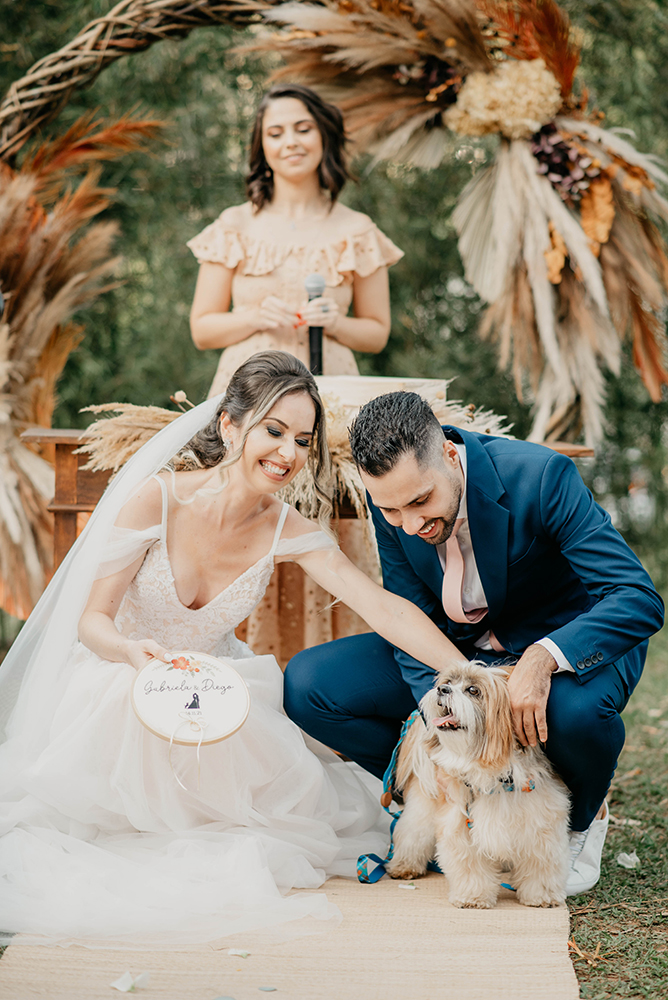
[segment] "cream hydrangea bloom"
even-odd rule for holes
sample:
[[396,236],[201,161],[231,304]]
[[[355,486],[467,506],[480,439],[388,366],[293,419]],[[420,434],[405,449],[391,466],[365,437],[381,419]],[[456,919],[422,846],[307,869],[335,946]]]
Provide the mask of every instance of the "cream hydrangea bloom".
[[542,59],[529,60],[508,60],[501,63],[493,73],[473,72],[467,77],[458,95],[456,103],[443,114],[445,123],[453,132],[475,136],[498,132],[511,139],[527,138],[555,116],[562,103],[559,84]]

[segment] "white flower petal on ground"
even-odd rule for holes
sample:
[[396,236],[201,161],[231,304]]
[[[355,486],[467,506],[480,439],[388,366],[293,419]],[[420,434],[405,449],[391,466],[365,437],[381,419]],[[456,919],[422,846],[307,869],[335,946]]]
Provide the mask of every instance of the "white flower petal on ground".
[[617,860],[618,865],[628,869],[634,869],[640,864],[640,860],[635,850],[630,854],[623,852],[618,855],[616,860]]
[[145,972],[134,978],[130,972],[126,972],[109,986],[123,993],[134,992],[138,989],[145,988],[149,985],[150,975]]

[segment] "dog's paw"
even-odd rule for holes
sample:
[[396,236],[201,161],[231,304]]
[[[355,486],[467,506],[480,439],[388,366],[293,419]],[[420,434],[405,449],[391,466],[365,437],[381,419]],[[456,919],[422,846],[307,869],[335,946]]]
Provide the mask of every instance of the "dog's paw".
[[496,898],[485,897],[487,898],[480,897],[473,899],[464,899],[450,898],[450,903],[454,906],[460,908],[467,908],[486,909],[493,908],[496,903]]
[[387,873],[391,878],[401,880],[410,880],[422,877],[426,874],[426,869],[418,870],[404,863],[400,863],[396,865],[388,865],[386,868]]
[[520,905],[545,908],[552,908],[561,906],[565,904],[565,896],[556,896],[553,894],[543,892],[533,893],[524,893],[518,890],[517,898]]
[[566,901],[566,894],[555,886],[536,885],[530,886],[517,886],[517,902],[522,904],[522,906],[542,906],[547,908],[553,906],[563,906]]

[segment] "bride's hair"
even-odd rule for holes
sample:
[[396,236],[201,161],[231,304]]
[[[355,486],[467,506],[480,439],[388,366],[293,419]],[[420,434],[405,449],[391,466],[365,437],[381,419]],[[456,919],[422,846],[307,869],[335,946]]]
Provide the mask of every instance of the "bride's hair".
[[335,106],[325,102],[313,91],[299,84],[274,85],[263,97],[257,109],[251,140],[249,172],[246,178],[247,197],[257,211],[272,200],[274,192],[273,174],[266,161],[262,139],[262,127],[265,112],[272,101],[283,98],[295,98],[303,104],[315,121],[322,139],[323,153],[321,162],[318,168],[318,176],[321,189],[328,192],[333,204],[350,176],[345,157],[346,137],[342,112]]
[[[307,464],[312,475],[321,510],[327,517],[331,511],[331,465],[326,435],[325,411],[314,377],[302,362],[287,352],[272,350],[256,354],[238,368],[232,376],[226,392],[211,421],[197,433],[180,454],[177,468],[196,467],[225,469],[240,459],[249,432],[263,419],[283,396],[302,393],[309,396],[315,407],[315,422]],[[247,421],[241,446],[234,454],[228,454],[220,432],[220,418],[225,412],[237,428]]]

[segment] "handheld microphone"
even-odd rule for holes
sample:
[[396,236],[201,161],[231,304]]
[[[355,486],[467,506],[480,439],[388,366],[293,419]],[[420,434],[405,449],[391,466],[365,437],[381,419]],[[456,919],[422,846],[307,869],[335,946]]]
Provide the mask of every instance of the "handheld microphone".
[[[315,375],[323,375],[322,360],[322,350],[323,326],[309,326],[309,351],[310,371]],[[305,287],[309,301],[321,297],[325,289],[325,279],[320,275],[314,273],[308,276],[305,281]]]

